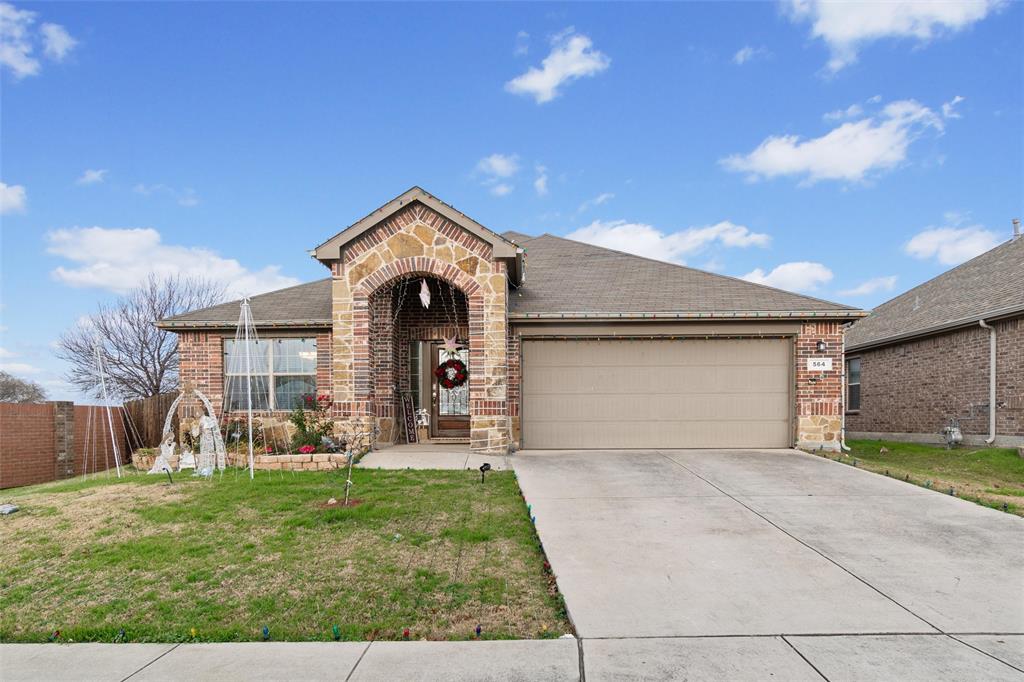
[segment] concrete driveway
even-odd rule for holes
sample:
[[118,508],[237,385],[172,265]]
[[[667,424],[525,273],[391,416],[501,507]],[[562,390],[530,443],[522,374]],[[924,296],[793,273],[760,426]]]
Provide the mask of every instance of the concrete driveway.
[[795,451],[665,451],[524,451],[510,458],[537,522],[536,526],[581,639],[588,680],[634,676],[656,678],[680,666],[710,676],[775,675],[835,679],[907,678],[970,679],[1024,679],[1024,521],[956,498]]

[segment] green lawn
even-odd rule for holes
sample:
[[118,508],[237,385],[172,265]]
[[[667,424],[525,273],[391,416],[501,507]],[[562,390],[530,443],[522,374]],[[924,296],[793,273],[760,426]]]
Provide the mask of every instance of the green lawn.
[[477,472],[355,470],[353,495],[363,503],[351,508],[320,509],[330,497],[343,497],[343,475],[331,472],[258,472],[255,482],[232,470],[209,482],[178,475],[171,486],[165,477],[133,474],[120,481],[104,477],[0,491],[0,502],[16,502],[22,510],[0,520],[0,641],[43,641],[57,629],[62,641],[232,641],[261,639],[264,625],[274,640],[330,640],[336,625],[341,640],[400,639],[407,627],[412,639],[467,639],[480,624],[483,638],[553,637],[571,631],[512,472],[493,472],[482,486]]
[[[851,464],[855,459],[858,466],[879,473],[886,473],[901,480],[909,477],[910,482],[945,492],[952,487],[956,495],[989,506],[1001,509],[1005,503],[1008,512],[1024,516],[1024,459],[1018,456],[1016,449],[963,446],[952,449],[937,446],[885,441],[855,440],[846,442],[853,451],[841,460]],[[884,446],[889,452],[880,452]]]

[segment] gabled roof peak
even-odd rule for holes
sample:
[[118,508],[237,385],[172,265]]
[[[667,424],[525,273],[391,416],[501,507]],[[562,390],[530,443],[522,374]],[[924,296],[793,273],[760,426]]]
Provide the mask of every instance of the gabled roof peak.
[[340,258],[343,247],[378,224],[417,201],[483,240],[491,244],[495,258],[516,258],[518,250],[515,244],[499,234],[487,228],[418,186],[414,186],[335,235],[312,250],[311,255],[322,262],[326,263]]

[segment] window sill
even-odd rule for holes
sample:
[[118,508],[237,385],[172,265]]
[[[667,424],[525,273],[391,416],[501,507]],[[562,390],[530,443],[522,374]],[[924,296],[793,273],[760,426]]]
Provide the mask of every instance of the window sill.
[[845,411],[844,415],[859,415],[861,410],[859,409],[855,409],[857,410],[849,410]]

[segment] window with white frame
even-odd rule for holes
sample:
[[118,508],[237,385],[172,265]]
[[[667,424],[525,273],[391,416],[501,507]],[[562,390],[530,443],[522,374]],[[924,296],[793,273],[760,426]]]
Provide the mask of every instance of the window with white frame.
[[[272,337],[249,341],[247,354],[245,340],[224,339],[224,373],[227,408],[230,411],[247,409],[249,385],[251,388],[253,409],[286,411],[309,405],[309,400],[316,400],[316,338]],[[250,383],[246,381],[247,374],[251,376]]]
[[847,360],[847,396],[846,411],[856,411],[860,409],[861,384],[861,358],[851,358]]

